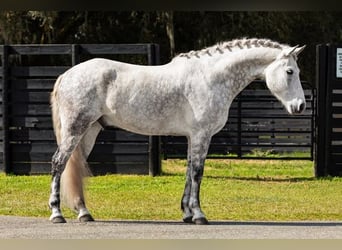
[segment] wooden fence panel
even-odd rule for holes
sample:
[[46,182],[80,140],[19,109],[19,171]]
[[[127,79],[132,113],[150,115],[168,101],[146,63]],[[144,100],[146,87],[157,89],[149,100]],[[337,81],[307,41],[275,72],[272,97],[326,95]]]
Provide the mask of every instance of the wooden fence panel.
[[[116,56],[131,55],[138,63],[159,64],[158,46],[151,44],[89,44],[83,45],[67,44],[65,45],[6,45],[0,46],[0,55],[1,59],[0,74],[0,171],[21,174],[38,174],[50,172],[50,162],[52,155],[56,149],[56,144],[52,126],[49,97],[57,77],[73,65],[96,56],[106,57],[111,59]],[[280,103],[266,89],[250,89],[244,90],[231,106],[228,123],[220,132],[213,137],[209,151],[210,157],[225,157],[231,153],[236,157],[245,158],[246,154],[257,148],[263,150],[272,150],[280,152],[305,151],[311,151],[309,158],[312,158],[313,135],[315,91],[308,87],[305,91],[307,102],[307,109],[304,115],[298,116],[289,116]],[[164,154],[164,158],[184,157],[186,153],[186,141],[184,137],[162,137],[161,150],[159,137],[151,137],[134,134],[115,128],[106,128],[99,134],[94,149],[89,157],[90,167],[94,174],[118,173],[159,174],[161,169],[160,155]],[[338,113],[342,106],[337,101],[333,109]],[[340,94],[338,89],[334,94],[337,99]],[[335,131],[336,139],[342,133]],[[259,81],[255,84],[264,84]]]
[[[98,45],[24,45],[2,46],[0,55],[3,59],[0,69],[1,91],[1,98],[0,119],[2,123],[0,134],[0,171],[18,174],[35,174],[50,173],[51,158],[57,147],[51,121],[50,93],[58,76],[75,64],[83,61],[83,55],[87,55],[84,60],[100,55],[104,57],[116,54],[125,55],[131,55],[138,54],[144,56],[148,64],[156,64],[159,60],[158,46],[149,44],[112,44]],[[88,159],[91,171],[95,174],[118,173],[148,174],[155,175],[160,174],[160,158],[151,163],[151,149],[159,149],[150,145],[150,137],[135,134],[116,128],[106,128],[99,134],[93,150]],[[2,117],[4,111],[8,113],[5,124]],[[4,136],[7,136],[7,149],[5,150]],[[56,60],[52,65],[43,65],[45,63]],[[7,107],[3,106],[3,98],[6,98]],[[6,88],[6,96],[3,92],[4,81]],[[4,151],[8,153],[4,158]],[[4,164],[5,157],[7,159],[6,164]]]

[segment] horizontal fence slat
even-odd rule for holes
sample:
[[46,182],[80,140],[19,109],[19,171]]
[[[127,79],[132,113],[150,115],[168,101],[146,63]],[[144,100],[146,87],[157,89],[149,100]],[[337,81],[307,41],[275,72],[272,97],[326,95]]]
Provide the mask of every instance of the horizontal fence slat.
[[342,119],[337,119],[333,118],[332,121],[332,128],[334,131],[334,128],[342,128]]
[[144,164],[144,163],[148,165],[148,161],[149,159],[147,155],[132,154],[128,155],[108,154],[90,154],[88,161],[90,163],[99,163],[97,164],[106,163],[115,163],[140,164]]
[[12,173],[18,175],[27,175],[32,174],[30,175],[43,174],[47,174],[51,172],[51,165],[50,163],[24,162],[20,162],[18,163],[12,163]]
[[99,135],[98,136],[97,141],[104,142],[115,142],[113,141],[122,142],[141,142],[148,143],[149,139],[149,137],[147,136],[131,133],[120,129],[110,130],[106,129],[106,130],[101,131]]
[[331,84],[331,88],[336,91],[337,90],[342,90],[342,84],[339,82],[334,82]]
[[[88,163],[95,163],[99,164],[104,163],[127,163],[131,164],[148,163],[148,156],[143,154],[103,154],[91,153],[88,158]],[[14,157],[13,163],[37,162],[46,163],[50,163],[52,158],[53,152],[16,152],[11,155]]]
[[45,90],[52,91],[56,79],[14,79],[10,81],[10,84],[15,91],[18,90],[25,90],[29,91],[30,90]]
[[[96,144],[93,149],[92,153],[97,154],[128,154],[126,155],[133,154],[146,154],[148,151],[148,143],[117,143],[113,144],[107,143],[109,144]],[[57,147],[56,143],[48,143],[38,142],[40,143],[22,144],[11,144],[12,151],[13,155],[17,157],[20,154],[25,154],[36,153],[37,155],[42,154],[48,153],[48,154],[56,152]]]
[[[93,176],[99,175],[114,174],[142,174],[144,175],[149,174],[148,164],[144,163],[118,163],[112,162],[114,163],[103,163],[99,164],[95,163],[90,163],[89,166]],[[12,169],[13,167],[13,173],[19,175],[25,175],[29,174],[33,175],[38,174],[45,174],[51,172],[51,164],[47,163],[42,163],[32,162],[30,163],[14,163]]]
[[147,45],[141,44],[102,44],[98,45],[94,44],[81,44],[79,48],[80,48],[80,53],[83,54],[87,54],[85,53],[92,54],[147,54],[148,50],[147,49]]
[[13,45],[9,46],[10,50],[9,51],[10,54],[31,55],[54,55],[67,54],[71,54],[71,52],[72,46],[67,44],[66,45],[54,44],[47,44],[43,46],[41,45]]
[[332,132],[331,135],[331,137],[333,141],[342,140],[342,133],[341,132],[337,133],[339,132]]
[[49,103],[50,97],[50,92],[31,92],[17,91],[15,95],[12,96],[12,103]]
[[109,173],[131,174],[138,174],[145,175],[149,174],[148,164],[145,163],[141,164],[133,164],[127,163],[117,164],[104,163],[100,164],[89,164],[89,167],[93,175],[105,175]]
[[[79,53],[82,54],[148,54],[148,44],[79,44]],[[43,46],[37,45],[10,45],[10,51],[8,51],[12,54],[31,55],[66,55],[72,53],[72,45],[64,45],[51,44]]]
[[54,133],[52,129],[48,130],[38,129],[25,129],[13,130],[12,128],[10,135],[11,142],[12,141],[38,141],[36,140],[43,141],[55,141],[55,137]]
[[17,105],[13,106],[12,111],[12,116],[51,116],[51,109],[49,104],[48,103],[38,104],[25,104],[17,103]]
[[132,154],[128,155],[112,154],[90,154],[88,160],[91,163],[99,163],[99,164],[104,162],[129,163],[133,164],[134,163],[148,163],[148,156],[143,154]]
[[13,127],[24,127],[31,128],[44,129],[48,129],[48,128],[52,129],[52,120],[50,114],[49,116],[41,117],[30,117],[26,116],[20,117],[11,117],[10,122]]
[[96,144],[93,149],[92,153],[99,154],[147,154],[148,152],[148,143],[119,143],[113,144],[107,143],[109,144]]
[[36,153],[43,154],[47,153],[52,155],[56,150],[57,148],[57,144],[55,143],[51,143],[47,142],[49,143],[38,143],[24,144],[20,144],[14,143],[16,144],[11,144],[12,151],[13,155],[19,154],[23,154],[27,153],[28,154],[32,152],[32,153]]
[[62,74],[71,67],[67,66],[20,66],[10,67],[10,73],[12,77],[56,77]]
[[[97,138],[96,142],[97,144],[106,143],[123,143],[127,142],[128,143],[133,142],[140,143],[145,144],[143,143],[148,143],[150,137],[146,136],[132,133],[122,130],[118,129],[108,129],[100,132]],[[55,139],[54,131],[51,129],[23,128],[17,129],[11,129],[11,137],[10,137],[12,141],[43,141],[45,140],[50,141],[54,141]],[[1,130],[0,135],[1,137]]]

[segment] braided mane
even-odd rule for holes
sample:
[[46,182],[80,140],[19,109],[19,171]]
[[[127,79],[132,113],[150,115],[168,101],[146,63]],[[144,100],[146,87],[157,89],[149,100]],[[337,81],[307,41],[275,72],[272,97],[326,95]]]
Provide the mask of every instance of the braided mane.
[[206,54],[210,56],[215,53],[219,53],[223,54],[226,51],[232,52],[235,49],[246,49],[254,47],[260,47],[269,48],[282,49],[288,47],[288,45],[278,43],[269,39],[260,39],[254,38],[248,39],[244,38],[242,39],[237,39],[230,41],[222,42],[217,44],[210,47],[204,48],[205,49],[195,51],[193,50],[186,53],[181,53],[175,57],[184,57],[188,58],[195,57],[199,57]]

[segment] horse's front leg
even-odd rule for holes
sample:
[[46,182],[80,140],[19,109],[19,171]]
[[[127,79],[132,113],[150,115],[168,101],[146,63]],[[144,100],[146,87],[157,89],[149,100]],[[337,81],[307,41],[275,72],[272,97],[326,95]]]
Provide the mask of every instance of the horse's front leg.
[[184,216],[183,218],[184,222],[192,222],[196,224],[209,224],[205,216],[200,207],[200,189],[201,181],[203,176],[205,160],[209,146],[211,137],[199,136],[190,139],[188,143],[189,143],[188,156],[188,165],[186,181],[182,202],[182,208],[184,212]]
[[181,210],[182,208],[184,214],[183,217],[183,221],[187,223],[192,223],[193,214],[189,206],[190,197],[191,187],[191,141],[189,137],[188,138],[188,142],[187,161],[186,180],[184,191],[181,203]]

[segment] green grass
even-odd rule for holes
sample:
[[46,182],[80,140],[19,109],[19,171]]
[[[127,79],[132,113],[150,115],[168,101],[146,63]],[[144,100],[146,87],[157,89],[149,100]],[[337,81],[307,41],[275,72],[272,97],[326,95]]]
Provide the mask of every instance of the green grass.
[[[313,162],[309,161],[257,160],[207,160],[202,186],[201,197],[202,207],[209,220],[279,221],[324,220],[342,220],[342,178],[313,178]],[[127,175],[112,175],[92,177],[87,179],[87,204],[95,219],[130,219],[153,220],[179,220],[183,217],[179,207],[184,185],[185,160],[168,160],[163,162],[163,175],[158,177]],[[0,214],[9,215],[44,217],[48,218],[50,214],[47,204],[49,194],[50,176],[7,176],[0,173]],[[75,218],[75,214],[63,206],[63,212],[67,218]]]

